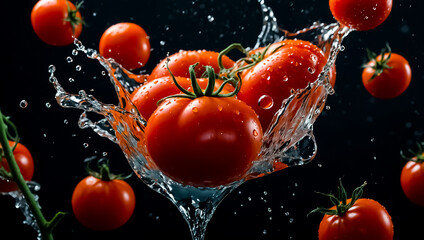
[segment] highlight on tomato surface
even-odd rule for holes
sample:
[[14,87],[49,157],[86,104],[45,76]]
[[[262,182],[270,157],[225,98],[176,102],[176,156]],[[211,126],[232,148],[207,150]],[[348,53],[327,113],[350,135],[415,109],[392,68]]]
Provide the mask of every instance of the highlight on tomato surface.
[[406,197],[413,203],[419,206],[424,207],[424,154],[422,144],[418,144],[418,151],[415,152],[410,150],[414,157],[406,157],[401,151],[402,157],[408,161],[403,167],[401,172],[400,181],[402,189]]
[[393,2],[392,0],[329,0],[329,5],[331,12],[334,17],[339,23],[348,27],[356,30],[363,31],[370,30],[375,28],[381,24],[386,20],[390,13],[392,8]]
[[[198,187],[215,187],[242,180],[258,156],[262,142],[262,128],[254,110],[243,102],[235,98],[240,86],[238,80],[234,78],[224,79],[221,86],[215,91],[215,73],[213,67],[206,65],[206,71],[208,78],[208,83],[204,91],[199,85],[196,79],[195,72],[196,64],[189,68],[193,92],[188,91],[178,84],[176,77],[170,73],[175,84],[183,94],[178,94],[161,99],[160,104],[150,117],[146,125],[145,134],[147,150],[154,164],[168,177],[184,185],[190,185]],[[226,94],[222,91],[228,83],[236,87],[233,92]]]
[[31,13],[31,22],[35,33],[42,41],[50,45],[57,46],[63,46],[71,44],[74,42],[74,38],[78,38],[82,32],[83,20],[79,10],[81,6],[82,2],[76,5],[67,0],[39,0],[34,6]]
[[[73,212],[76,218],[81,224],[90,229],[98,231],[105,231],[117,229],[123,225],[129,220],[133,213],[135,208],[135,195],[132,187],[123,180],[130,176],[115,175],[110,173],[109,167],[107,159],[103,158],[98,161],[99,173],[87,168],[90,175],[80,181],[76,186],[72,195],[72,206]],[[94,159],[90,158],[88,163]]]
[[[15,149],[13,150],[13,154],[22,175],[25,181],[29,181],[32,179],[34,171],[34,165],[33,158],[29,150],[23,144],[14,142],[15,141],[9,141],[9,146],[11,147],[15,146]],[[9,192],[18,190],[18,187],[15,182],[0,178],[0,192]],[[8,173],[10,170],[6,158],[2,156],[1,145],[0,146],[0,160],[1,158],[0,164],[0,168],[4,168]]]
[[332,240],[336,239],[351,240],[393,240],[394,233],[394,229],[391,217],[385,208],[381,204],[374,200],[365,198],[362,198],[363,190],[366,184],[366,183],[356,188],[353,192],[351,198],[348,199],[347,194],[340,180],[340,184],[338,188],[338,195],[337,197],[331,194],[322,194],[329,197],[331,201],[335,206],[329,208],[320,207],[313,210],[310,214],[316,212],[324,214],[324,216],[320,223],[318,233],[319,240]]
[[389,99],[394,98],[402,94],[408,87],[411,81],[411,68],[407,60],[401,55],[392,52],[388,44],[387,47],[382,49],[381,53],[378,55],[367,50],[368,54],[369,62],[363,66],[362,81],[365,88],[373,97],[381,99]]
[[101,36],[99,44],[99,51],[102,56],[106,58],[112,58],[119,63],[125,68],[129,70],[133,70],[144,66],[149,60],[151,49],[149,37],[144,29],[140,26],[134,23],[122,22],[110,26]]

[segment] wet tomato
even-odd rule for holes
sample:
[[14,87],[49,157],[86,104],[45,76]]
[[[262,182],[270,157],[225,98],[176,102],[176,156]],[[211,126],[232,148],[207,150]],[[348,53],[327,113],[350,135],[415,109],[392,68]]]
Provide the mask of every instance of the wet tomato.
[[182,184],[200,187],[215,187],[241,180],[245,177],[253,162],[258,156],[261,146],[262,130],[256,114],[251,107],[233,97],[238,91],[227,94],[221,94],[219,90],[213,91],[215,84],[215,75],[213,67],[207,66],[208,86],[205,90],[201,89],[194,77],[194,71],[195,65],[192,65],[189,70],[192,76],[192,83],[193,92],[184,91],[184,96],[179,95],[165,99],[154,112],[149,119],[145,130],[146,146],[152,160],[165,175]]
[[119,179],[104,179],[93,176],[88,176],[79,182],[75,188],[72,197],[72,209],[77,220],[84,226],[93,230],[101,231],[112,230],[120,227],[128,221],[132,215],[135,208],[135,195],[131,186],[123,180]]
[[[29,150],[22,144],[19,142],[13,152],[14,157],[19,167],[21,173],[23,177],[26,181],[31,181],[34,171],[34,165],[32,156]],[[7,192],[14,191],[18,189],[18,188],[15,182],[0,179],[0,192]],[[0,167],[4,167],[5,171],[10,171],[6,158],[3,157],[0,163]],[[9,144],[11,147],[14,146],[15,142],[9,140]]]
[[419,157],[415,157],[411,159],[404,166],[402,170],[400,180],[403,191],[408,199],[415,204],[424,207],[424,158],[423,154],[420,154]]
[[[254,66],[242,72],[241,76],[242,80],[242,86],[237,96],[241,100],[245,102],[254,109],[257,114],[264,130],[268,128],[276,112],[282,105],[283,100],[290,96],[292,90],[303,89],[310,83],[316,81],[327,62],[327,59],[319,48],[310,42],[298,40],[286,40],[270,45],[269,49],[263,48],[253,50],[250,54],[257,54],[266,51],[262,59]],[[335,81],[335,69],[333,67],[330,81],[333,86]]]
[[99,45],[99,53],[106,58],[112,58],[119,63],[126,69],[131,70],[139,68],[143,66],[147,63],[150,56],[151,49],[150,44],[149,37],[143,28],[134,23],[122,22],[111,26],[105,31],[101,37]]
[[40,0],[34,6],[31,13],[31,22],[36,35],[44,42],[50,45],[59,46],[64,46],[73,43],[74,38],[78,38],[81,33],[83,21],[80,13],[78,9],[80,5],[76,6],[69,1],[65,0]]
[[[157,102],[161,99],[171,95],[177,94],[181,92],[174,83],[171,76],[166,76],[145,83],[145,84],[138,88],[132,93],[130,98],[137,108],[142,116],[147,120],[149,119],[151,115],[157,108]],[[185,89],[191,91],[191,82],[190,78],[182,77],[176,77],[177,82]],[[197,81],[199,85],[203,90],[207,87],[208,80],[204,78],[198,78]],[[225,85],[224,93],[232,92],[235,89],[230,85]],[[218,89],[222,82],[221,80],[217,80],[215,90]]]
[[365,64],[362,74],[362,81],[365,88],[373,97],[381,99],[389,99],[394,98],[402,94],[409,86],[411,79],[411,69],[407,60],[399,54],[393,53],[388,49],[389,52],[384,52],[377,56],[371,52],[370,60],[366,66]]
[[392,8],[392,0],[329,0],[329,6],[332,13],[335,19],[340,23],[348,27],[361,31],[369,30],[373,29],[378,26],[386,20],[390,13]]
[[[171,76],[166,66],[166,62],[169,60],[168,66],[173,75],[179,77],[189,77],[189,66],[199,62],[195,70],[196,72],[196,77],[200,77],[204,71],[204,66],[209,66],[214,67],[215,73],[219,73],[220,69],[218,63],[218,57],[219,53],[213,51],[201,50],[195,51],[180,51],[164,59],[154,68],[149,77],[149,79],[156,79],[160,77],[167,76]],[[227,68],[233,67],[234,63],[231,59],[226,56],[222,57],[222,64]]]

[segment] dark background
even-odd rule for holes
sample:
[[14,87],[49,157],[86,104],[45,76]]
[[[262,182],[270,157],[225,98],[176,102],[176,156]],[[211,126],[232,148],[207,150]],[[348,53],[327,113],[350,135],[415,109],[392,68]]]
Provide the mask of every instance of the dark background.
[[[398,152],[415,147],[415,142],[423,140],[424,98],[422,94],[424,50],[422,45],[424,31],[421,25],[424,19],[418,0],[396,0],[388,20],[374,30],[363,32],[353,32],[344,41],[345,50],[338,55],[336,93],[328,98],[327,105],[331,108],[324,111],[313,127],[318,146],[318,154],[312,162],[304,166],[290,168],[263,178],[247,182],[237,189],[222,202],[208,226],[205,239],[316,239],[321,216],[317,214],[306,217],[307,213],[318,206],[332,206],[326,199],[313,191],[334,192],[340,177],[349,192],[367,180],[364,197],[375,199],[387,208],[392,217],[397,240],[421,238],[424,208],[416,206],[407,200],[400,187],[399,178],[404,161]],[[118,146],[88,130],[80,130],[76,124],[81,111],[59,107],[54,98],[55,91],[48,80],[48,65],[55,64],[60,81],[68,91],[75,93],[82,88],[104,102],[117,103],[112,86],[101,74],[102,69],[96,62],[88,61],[82,56],[72,56],[73,46],[55,47],[47,45],[37,38],[31,27],[30,12],[36,1],[9,1],[3,10],[11,13],[2,35],[2,76],[0,80],[0,105],[3,113],[10,116],[18,127],[22,141],[32,152],[35,163],[35,172],[33,180],[42,185],[39,194],[42,210],[49,220],[57,210],[72,213],[70,202],[74,186],[85,176],[83,161],[86,157],[107,155],[115,172],[129,173],[131,170]],[[124,21],[136,22],[149,33],[153,51],[145,70],[149,71],[164,57],[181,49],[205,49],[219,51],[235,41],[247,46],[254,46],[262,25],[259,5],[256,0],[173,1],[156,0],[146,1],[111,0],[95,1],[86,0],[81,12],[87,23],[79,39],[87,46],[96,49],[101,35],[110,25]],[[190,239],[189,230],[177,209],[164,197],[154,192],[134,176],[128,180],[135,191],[137,200],[134,214],[127,224],[117,230],[108,232],[95,232],[82,227],[70,213],[55,229],[55,239]],[[371,97],[362,86],[360,66],[366,61],[366,47],[378,53],[387,41],[395,52],[401,54],[409,60],[413,75],[411,84],[404,94],[392,100],[378,100]],[[328,7],[328,1],[308,0],[298,1],[268,0],[282,28],[293,31],[309,26],[315,21],[329,23],[334,21]],[[36,235],[30,227],[22,224],[23,217],[10,197],[0,195],[0,239],[36,239]],[[29,104],[25,109],[19,106],[23,99]],[[75,61],[70,64],[64,59],[71,55]],[[81,65],[83,71],[75,72],[76,65]],[[73,77],[76,82],[69,82],[68,77]]]

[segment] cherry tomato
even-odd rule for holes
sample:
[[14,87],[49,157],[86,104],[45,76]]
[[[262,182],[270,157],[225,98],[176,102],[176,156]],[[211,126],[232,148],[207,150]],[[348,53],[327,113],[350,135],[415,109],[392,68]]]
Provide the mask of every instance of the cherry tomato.
[[99,53],[106,58],[112,58],[119,63],[125,68],[131,70],[139,68],[145,65],[148,61],[151,49],[150,44],[149,37],[143,28],[134,23],[122,22],[111,26],[105,31],[101,37],[99,45]]
[[385,21],[389,15],[391,11],[392,7],[392,0],[329,0],[329,6],[333,16],[340,23],[348,27],[361,31],[369,30],[373,29]]
[[[149,119],[151,115],[157,108],[157,102],[161,99],[171,95],[174,95],[180,93],[180,91],[176,86],[170,76],[166,76],[145,83],[145,84],[135,90],[131,95],[130,99],[135,105],[138,109],[141,115],[147,120]],[[176,77],[177,82],[181,85],[184,89],[189,90],[191,89],[191,81],[189,78],[181,77]],[[208,80],[204,78],[198,78],[197,81],[199,85],[202,89],[206,88]],[[235,89],[230,85],[226,85],[223,93],[231,92]],[[215,90],[222,84],[223,81],[217,80]]]
[[[338,239],[349,240],[393,240],[393,225],[391,217],[384,207],[379,203],[371,199],[360,198],[356,201],[351,208],[350,208],[342,215],[325,215],[322,220],[319,227],[319,240],[334,240]],[[352,199],[347,199],[347,203],[348,205]],[[336,209],[335,206],[330,209]]]
[[[19,167],[21,173],[23,177],[27,181],[31,181],[34,171],[34,165],[32,156],[29,150],[22,144],[18,142],[18,144],[13,152],[14,157]],[[0,179],[0,192],[7,192],[14,191],[18,189],[16,183],[6,180]],[[5,170],[10,171],[6,158],[3,157],[0,163],[0,167],[4,167]],[[15,142],[9,140],[9,144],[11,147],[14,146]]]
[[[327,59],[321,49],[309,42],[298,40],[286,40],[271,45],[267,50],[262,60],[254,66],[242,72],[241,76],[242,80],[242,86],[237,96],[241,100],[245,102],[254,109],[258,115],[263,129],[267,129],[272,119],[276,112],[282,105],[283,100],[290,96],[292,90],[303,89],[311,82],[315,81],[327,62]],[[335,68],[333,68],[330,81],[333,86],[335,81]],[[262,53],[266,48],[254,49],[250,54]]]
[[[189,66],[194,64],[199,63],[195,69],[196,77],[200,78],[203,72],[205,66],[211,66],[215,69],[215,73],[219,73],[218,57],[219,53],[212,51],[200,50],[195,51],[180,51],[162,60],[153,70],[150,75],[149,79],[156,79],[160,77],[167,76],[171,76],[166,66],[166,62],[169,60],[168,66],[173,75],[179,77],[189,77]],[[228,68],[232,67],[235,63],[231,59],[226,56],[222,57],[222,63],[224,67]]]
[[44,42],[50,45],[59,46],[64,46],[73,43],[74,37],[78,38],[81,33],[83,21],[80,13],[77,7],[69,1],[65,0],[40,0],[34,6],[31,13],[31,22],[36,35]]
[[401,185],[403,191],[408,199],[415,204],[424,207],[424,162],[422,158],[419,161],[416,157],[409,161],[404,165],[401,174],[401,179],[400,177]]
[[84,226],[91,229],[101,231],[112,230],[118,228],[126,223],[132,215],[135,207],[135,195],[133,190],[129,184],[124,181],[119,179],[109,180],[103,180],[92,176],[88,176],[79,182],[75,188],[72,197],[72,206],[75,217]]
[[369,61],[369,62],[365,67],[362,74],[362,81],[365,88],[370,94],[376,98],[383,99],[389,99],[394,98],[402,94],[409,86],[411,79],[411,69],[407,60],[399,54],[389,52],[378,55],[377,57]]

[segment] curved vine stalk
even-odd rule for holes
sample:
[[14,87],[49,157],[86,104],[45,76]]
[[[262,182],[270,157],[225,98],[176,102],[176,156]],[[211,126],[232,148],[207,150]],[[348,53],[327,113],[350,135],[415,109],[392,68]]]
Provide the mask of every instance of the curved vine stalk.
[[10,139],[16,142],[20,141],[15,125],[0,111],[0,140],[2,152],[10,168],[10,172],[4,171],[0,172],[8,179],[14,181],[17,185],[34,217],[39,228],[39,237],[44,240],[53,240],[53,230],[61,219],[67,214],[63,212],[57,212],[55,216],[48,222],[41,211],[39,204],[35,198],[23,177],[21,173],[18,165],[14,157],[13,152],[14,147],[10,147],[8,140]]

